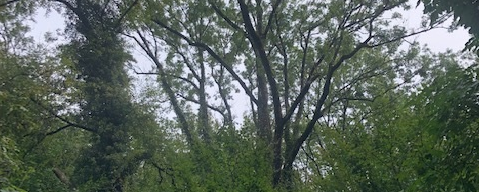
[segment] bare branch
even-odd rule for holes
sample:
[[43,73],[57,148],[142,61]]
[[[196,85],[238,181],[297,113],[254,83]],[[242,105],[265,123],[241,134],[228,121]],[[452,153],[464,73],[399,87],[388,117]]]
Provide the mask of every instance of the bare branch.
[[[224,92],[222,86],[224,75],[224,69],[221,65],[219,74],[220,73],[216,79],[214,75],[214,82],[217,84],[219,93],[222,100],[225,106],[225,108],[227,111],[227,120],[226,118],[227,123],[225,123],[233,127],[233,121],[231,109],[230,105],[228,103],[227,96]],[[212,73],[213,75],[214,73],[214,69],[212,65]]]
[[139,72],[133,71],[138,75],[158,75],[158,73],[154,72]]
[[[166,74],[169,76],[182,80],[186,82],[194,87],[194,89],[199,90],[198,86],[193,82],[191,80],[184,77],[183,77],[176,75]],[[159,73],[157,72],[138,72],[134,70],[135,74],[140,75],[159,75]]]
[[185,55],[186,54],[184,54],[179,50],[177,46],[171,45],[171,46],[175,48],[176,53],[180,55],[187,66],[196,80],[200,82],[201,80],[200,76],[197,73],[194,69],[193,65],[190,62]]
[[[227,119],[227,118],[224,113],[224,110],[220,110],[222,109],[216,107],[209,104],[207,104],[207,107],[214,111],[218,112],[219,114],[223,116],[223,118]],[[196,104],[200,104],[200,101],[197,100],[191,97],[188,97],[181,94],[177,93],[177,97],[178,96],[181,98],[186,99],[184,100],[192,102]]]
[[45,110],[53,116],[65,123],[68,125],[66,127],[64,126],[60,128],[55,131],[52,131],[55,133],[51,133],[48,135],[51,135],[60,131],[70,126],[78,128],[91,132],[96,133],[97,131],[96,129],[87,127],[87,126],[82,125],[75,123],[72,122],[63,117],[62,117],[55,113],[52,109],[48,108],[42,104],[38,101],[32,98],[29,99]]
[[73,125],[69,124],[68,124],[66,125],[61,127],[55,130],[55,131],[48,132],[44,135],[48,135],[47,136],[55,134]]
[[[302,151],[304,152],[308,159],[310,159],[313,163],[315,165],[316,171],[318,175],[322,175],[321,170],[319,167],[318,163],[315,160],[312,154],[311,156],[304,148],[305,147],[301,147]],[[308,150],[311,152],[311,148],[310,145],[307,145]]]
[[168,74],[168,76],[170,76],[184,81],[193,86],[194,89],[198,91],[199,90],[201,89],[192,81],[191,80],[184,77],[180,77],[182,76]]

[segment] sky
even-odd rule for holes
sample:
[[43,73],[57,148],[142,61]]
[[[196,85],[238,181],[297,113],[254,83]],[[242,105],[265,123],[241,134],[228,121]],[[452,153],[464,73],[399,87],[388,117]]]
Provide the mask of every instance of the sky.
[[[407,40],[411,41],[416,40],[420,42],[420,44],[427,44],[432,51],[437,52],[443,52],[449,49],[455,51],[462,50],[469,37],[467,30],[460,28],[452,32],[448,32],[448,30],[443,28],[439,29],[435,29],[425,33],[412,37]],[[64,25],[64,19],[61,15],[53,11],[48,14],[46,17],[44,9],[38,11],[35,17],[36,23],[30,22],[32,29],[30,33],[37,41],[44,41],[43,37],[46,32],[51,32],[55,34],[57,30],[63,31]],[[412,27],[419,26],[423,15],[423,6],[415,7],[417,0],[410,0],[410,4],[412,5],[412,9],[405,13],[403,17],[406,22],[405,24]]]
[[[408,42],[418,41],[421,45],[425,44],[434,52],[444,52],[448,49],[455,51],[461,51],[470,37],[466,29],[460,28],[452,32],[448,32],[448,30],[443,28],[435,29],[407,39]],[[62,32],[65,25],[63,17],[54,11],[45,16],[45,10],[39,10],[35,18],[36,22],[31,22],[31,31],[29,34],[38,42],[44,42],[44,34],[48,32],[55,34],[58,32]],[[417,0],[410,0],[410,4],[412,5],[412,9],[402,14],[405,25],[412,28],[420,26],[422,16],[424,16],[423,12],[423,6],[415,7]],[[231,103],[233,109],[236,117],[236,122],[240,123],[244,112],[250,110],[249,104],[247,103],[248,99],[243,93],[233,95],[234,99]],[[152,68],[150,65],[150,61],[141,55],[139,51],[133,51],[134,56],[138,62],[135,67],[140,69],[146,71]],[[137,81],[137,85],[145,86],[145,82]],[[451,20],[444,25],[447,26],[451,23]],[[54,44],[49,46],[53,48]],[[137,77],[138,79],[142,79],[142,77]]]

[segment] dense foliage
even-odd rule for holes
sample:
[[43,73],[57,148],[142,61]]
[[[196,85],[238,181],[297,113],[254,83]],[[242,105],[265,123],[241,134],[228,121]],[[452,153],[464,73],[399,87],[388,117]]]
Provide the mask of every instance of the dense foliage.
[[[0,148],[0,191],[354,191],[478,191],[478,54],[470,52],[456,53],[434,53],[416,43],[404,44],[403,39],[440,27],[445,18],[438,19],[439,11],[430,13],[430,24],[412,28],[402,25],[402,14],[395,11],[411,8],[406,0],[374,1],[267,1],[119,0],[0,0]],[[47,44],[60,37],[67,40],[55,46],[35,42],[25,34],[29,31],[26,23],[38,8],[59,12],[65,17],[66,27],[63,34],[47,34]],[[131,53],[139,50],[148,60]],[[142,72],[146,65],[151,65],[151,70]]]

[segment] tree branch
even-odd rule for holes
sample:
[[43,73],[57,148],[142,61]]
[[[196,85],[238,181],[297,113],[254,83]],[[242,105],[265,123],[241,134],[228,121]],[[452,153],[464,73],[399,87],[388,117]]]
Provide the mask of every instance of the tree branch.
[[276,12],[278,7],[280,4],[282,0],[276,0],[272,6],[272,10],[268,18],[267,24],[265,28],[264,33],[263,32],[262,36],[266,36],[271,27],[273,18],[274,18],[275,15],[276,17]]
[[199,42],[194,42],[176,30],[171,28],[164,23],[159,20],[153,20],[153,22],[162,27],[166,29],[172,33],[186,41],[189,45],[197,47],[203,48],[218,62],[224,67],[226,68],[229,73],[242,87],[246,93],[255,104],[258,104],[258,101],[242,79],[238,76],[231,66],[230,66],[217,54],[207,45],[203,43]]
[[230,19],[216,6],[214,2],[211,1],[213,0],[208,0],[208,2],[212,7],[217,14],[223,19],[234,29],[238,31],[240,31],[244,33],[246,32],[244,31],[243,31],[241,27],[236,24]]
[[60,128],[55,131],[47,133],[47,135],[51,135],[56,133],[66,128],[70,127],[70,126],[79,128],[90,132],[97,133],[97,130],[92,128],[86,127],[86,126],[75,123],[72,122],[60,116],[50,109],[43,105],[38,101],[32,98],[29,99],[39,106],[50,113],[52,115],[63,122],[67,124],[67,125]]
[[[169,76],[182,80],[186,82],[194,87],[194,89],[199,90],[198,86],[192,81],[191,80],[181,76],[175,75],[166,74]],[[134,70],[134,73],[138,75],[159,75],[159,73],[157,72],[138,72]]]
[[251,43],[255,50],[259,56],[263,67],[265,71],[267,78],[271,91],[272,100],[274,108],[274,115],[277,123],[281,123],[282,115],[281,108],[281,104],[279,99],[279,95],[276,82],[268,59],[261,40],[254,28],[251,21],[249,14],[248,8],[244,1],[245,0],[238,0],[241,9],[242,15],[247,32]]
[[250,18],[250,14],[247,6],[244,0],[237,0],[240,5],[242,16],[244,23],[250,42],[256,53],[260,59],[262,65],[266,75],[268,83],[270,87],[273,106],[275,123],[274,131],[273,146],[273,161],[274,173],[272,182],[275,187],[280,180],[281,175],[282,157],[282,141],[283,133],[285,125],[283,119],[280,99],[276,81],[267,55],[266,54],[262,40],[257,32],[254,28],[252,22]]
[[160,178],[160,183],[164,181],[163,180],[162,172],[166,174],[171,177],[171,184],[176,187],[175,180],[175,175],[171,172],[173,172],[173,169],[171,168],[163,168],[156,163],[152,161],[153,162],[150,162],[151,165],[156,168],[159,174]]
[[148,45],[148,41],[146,39],[139,30],[137,30],[137,34],[138,34],[142,41],[141,41],[134,37],[133,38],[144,50],[157,67],[160,77],[161,84],[163,88],[166,92],[174,111],[178,118],[179,119],[182,132],[185,134],[188,144],[192,146],[194,145],[194,139],[192,134],[190,130],[190,127],[184,113],[183,112],[177,100],[169,82],[167,81],[165,72],[163,66],[158,59],[154,55]]
[[73,125],[69,124],[68,124],[66,125],[61,127],[54,131],[48,132],[44,135],[48,135],[47,136],[55,134]]
[[[200,101],[197,100],[191,97],[188,97],[181,94],[177,93],[177,97],[178,96],[186,100],[187,101],[194,102],[192,103],[199,104],[200,106]],[[209,104],[207,104],[207,107],[217,112],[221,115],[226,119],[228,118],[224,115],[224,111],[216,107]]]
[[190,62],[185,55],[185,54],[182,53],[177,46],[174,46],[174,45],[170,43],[172,47],[176,48],[175,49],[175,52],[180,55],[187,66],[196,80],[199,82],[201,81],[201,78],[200,77],[194,69],[193,65]]
[[349,54],[343,55],[341,57],[337,63],[329,68],[327,76],[326,76],[322,94],[320,98],[316,103],[316,105],[312,119],[308,123],[306,128],[300,137],[296,140],[292,150],[289,154],[285,162],[285,167],[291,167],[300,148],[304,142],[313,130],[315,124],[318,119],[323,116],[322,108],[329,94],[330,90],[331,81],[334,73],[340,66],[345,60],[349,59],[355,55],[361,48],[367,47],[367,43],[373,38],[370,36],[363,42],[357,45],[354,50],[352,50]]
[[114,28],[118,28],[120,25],[120,24],[122,21],[126,16],[133,8],[136,4],[137,5],[139,0],[135,0],[127,9],[124,13],[121,14],[121,15],[114,26],[116,27]]
[[220,73],[216,79],[214,73],[214,69],[212,65],[212,73],[214,77],[214,82],[217,84],[219,93],[227,111],[227,119],[223,120],[226,121],[228,125],[233,127],[233,120],[232,116],[231,109],[230,105],[228,103],[227,94],[223,91],[222,86],[224,75],[224,69],[221,65],[219,74]]

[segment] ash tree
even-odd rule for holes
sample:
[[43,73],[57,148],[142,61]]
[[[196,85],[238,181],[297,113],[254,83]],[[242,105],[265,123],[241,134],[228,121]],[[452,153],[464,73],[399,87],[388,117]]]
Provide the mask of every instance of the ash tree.
[[[134,16],[138,30],[126,35],[134,39],[153,62],[154,70],[147,73],[158,73],[161,87],[169,99],[186,143],[191,146],[209,143],[223,129],[213,129],[206,121],[215,121],[213,115],[219,113],[225,127],[231,126],[233,110],[232,93],[235,89],[243,94],[251,105],[247,117],[252,119],[255,149],[263,154],[257,159],[271,165],[261,174],[268,175],[272,187],[292,189],[295,182],[301,181],[298,171],[300,166],[298,154],[305,142],[316,131],[319,119],[335,111],[331,110],[338,104],[350,100],[373,100],[380,95],[411,79],[413,74],[399,71],[408,64],[395,56],[396,52],[403,39],[429,30],[438,26],[445,18],[437,20],[429,25],[410,30],[395,22],[401,21],[401,14],[395,10],[410,8],[406,1],[331,1],[327,2],[309,1],[294,2],[290,1],[217,1],[211,0],[206,2],[188,1],[144,1],[137,9],[141,16]],[[379,87],[369,86],[356,90],[351,87],[364,84],[377,75],[385,77],[385,85]],[[198,123],[188,120],[193,113]],[[194,112],[190,106],[197,107],[199,112]],[[393,78],[400,78],[400,83],[395,82]]]

